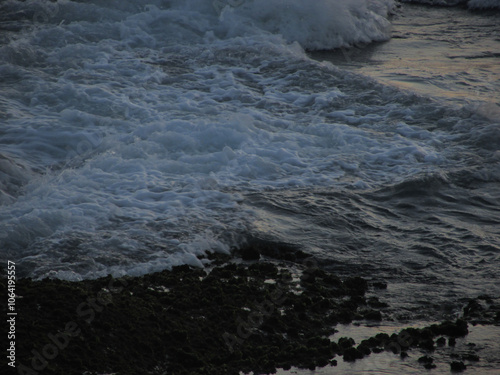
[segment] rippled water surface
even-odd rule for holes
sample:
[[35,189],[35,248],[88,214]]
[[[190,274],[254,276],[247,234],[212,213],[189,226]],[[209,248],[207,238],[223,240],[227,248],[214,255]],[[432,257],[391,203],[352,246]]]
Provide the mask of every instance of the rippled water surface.
[[395,86],[446,100],[450,103],[465,104],[490,104],[483,107],[483,112],[491,111],[490,116],[499,117],[500,111],[491,104],[499,105],[500,75],[500,20],[496,11],[472,12],[468,9],[432,7],[403,3],[401,8],[396,11],[392,19],[392,37],[390,42],[370,44],[360,44],[353,48],[345,48],[335,53],[321,52],[312,55],[317,58],[329,60],[340,66],[349,68]]
[[[296,0],[284,7],[280,1],[251,1],[215,9],[211,1],[153,1],[148,5],[133,0],[110,4],[93,1],[28,2],[2,1],[0,60],[0,243],[3,258],[17,261],[19,276],[54,277],[77,280],[108,275],[138,275],[184,264],[204,266],[199,257],[209,251],[227,252],[253,238],[298,247],[315,255],[324,267],[342,276],[354,274],[389,282],[385,297],[393,308],[392,314],[422,319],[456,314],[465,299],[486,293],[499,295],[500,241],[500,129],[498,121],[498,13],[456,9],[404,6],[398,9],[391,0],[348,2],[323,0],[314,5]],[[310,50],[330,50],[311,56]]]

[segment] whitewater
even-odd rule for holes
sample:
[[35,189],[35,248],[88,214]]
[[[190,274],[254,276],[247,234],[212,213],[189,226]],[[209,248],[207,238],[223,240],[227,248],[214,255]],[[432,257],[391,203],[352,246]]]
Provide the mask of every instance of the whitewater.
[[[226,253],[255,240],[298,248],[315,256],[323,267],[343,276],[358,275],[390,283],[386,296],[397,315],[423,319],[454,314],[466,298],[499,293],[500,241],[500,123],[496,114],[500,99],[488,77],[497,75],[499,34],[486,33],[492,53],[480,56],[482,64],[467,80],[469,101],[441,98],[411,86],[404,87],[325,58],[311,57],[314,51],[335,49],[345,60],[354,48],[383,45],[394,35],[392,18],[402,10],[391,0],[321,1],[173,1],[68,1],[46,2],[6,0],[0,3],[0,246],[2,261],[16,261],[18,275],[36,278],[53,277],[76,281],[108,275],[140,275],[182,264],[205,267],[207,251]],[[494,1],[469,1],[469,9],[461,9],[472,24],[478,19],[477,8],[488,8],[489,30],[499,30]],[[441,87],[456,80],[439,75]]]

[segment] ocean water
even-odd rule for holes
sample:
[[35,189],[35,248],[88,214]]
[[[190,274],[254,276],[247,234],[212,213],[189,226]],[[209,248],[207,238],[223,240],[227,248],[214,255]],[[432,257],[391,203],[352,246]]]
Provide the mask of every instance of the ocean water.
[[500,70],[498,60],[500,52],[498,11],[482,11],[453,7],[434,7],[402,4],[391,16],[392,31],[390,43],[357,43],[354,47],[331,51],[317,51],[311,55],[319,60],[327,60],[339,67],[346,68],[374,78],[384,83],[440,100],[448,101],[447,105],[457,105],[464,106],[494,120],[500,118],[497,94],[500,90]]
[[[500,360],[498,356],[498,340],[496,340],[500,334],[500,326],[489,326],[478,325],[470,326],[468,335],[458,339],[455,347],[447,347],[439,348],[431,354],[435,361],[436,368],[429,371],[433,375],[450,375],[450,353],[471,353],[471,348],[476,348],[482,359],[478,362],[467,362],[467,369],[465,373],[485,375],[496,375],[500,366]],[[408,357],[404,360],[390,351],[386,351],[354,362],[348,362],[338,359],[335,367],[327,366],[323,368],[318,368],[313,371],[295,368],[288,370],[278,369],[277,374],[282,375],[290,374],[299,375],[323,375],[338,374],[361,375],[366,374],[389,375],[419,375],[427,372],[416,358],[429,354],[424,351],[415,354],[415,350],[411,350]],[[401,324],[390,324],[375,326],[337,325],[338,332],[333,335],[332,340],[337,340],[341,337],[349,337],[354,339],[356,343],[374,336],[381,332],[390,335],[399,333],[405,326]],[[416,328],[422,328],[427,325],[417,322],[411,325]]]
[[[225,0],[23,1],[0,1],[0,258],[16,262],[18,275],[78,280],[108,275],[139,275],[186,263],[202,267],[207,262],[198,258],[209,250],[225,253],[254,239],[289,245],[313,254],[323,267],[344,276],[355,275],[389,282],[385,295],[396,315],[418,319],[455,315],[466,298],[483,294],[500,295],[500,129],[499,114],[500,18],[497,1],[468,1],[469,9],[398,6],[391,0],[319,1]],[[458,34],[455,49],[442,59],[444,65],[428,66],[414,59],[420,47],[453,42]],[[384,48],[407,50],[404,71],[397,71],[397,65]],[[453,32],[455,19],[469,26]]]

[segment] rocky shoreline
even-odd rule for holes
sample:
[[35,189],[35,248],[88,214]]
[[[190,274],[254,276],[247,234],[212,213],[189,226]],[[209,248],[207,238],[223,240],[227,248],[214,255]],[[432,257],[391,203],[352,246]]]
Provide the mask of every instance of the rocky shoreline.
[[[407,328],[394,335],[380,334],[358,343],[348,337],[335,337],[337,323],[349,323],[354,320],[383,321],[385,305],[375,296],[377,288],[384,288],[384,283],[370,284],[359,276],[342,280],[318,267],[314,259],[299,251],[287,253],[287,260],[258,260],[265,249],[246,248],[237,254],[240,258],[212,254],[212,267],[206,270],[183,266],[141,277],[105,278],[75,282],[46,279],[39,281],[28,279],[17,280],[16,288],[17,298],[16,354],[17,374],[204,374],[275,373],[277,368],[288,369],[295,367],[309,369],[336,365],[338,360],[353,361],[388,350],[404,359],[413,347],[431,354],[438,346],[452,346],[457,338],[468,334],[468,322],[491,324],[500,323],[500,310],[489,297],[483,296],[469,302],[465,307],[462,319],[434,324],[424,328]],[[464,371],[467,362],[479,360],[479,356],[450,358],[450,371]],[[431,356],[422,356],[419,360],[423,368],[431,369],[435,366]],[[6,279],[1,279],[2,292],[6,291]],[[369,290],[373,296],[365,297]]]

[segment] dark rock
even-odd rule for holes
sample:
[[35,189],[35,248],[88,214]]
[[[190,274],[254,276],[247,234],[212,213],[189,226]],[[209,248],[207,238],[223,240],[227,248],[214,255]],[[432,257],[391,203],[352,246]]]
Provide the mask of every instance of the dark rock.
[[248,270],[252,275],[259,276],[267,278],[272,278],[277,276],[278,274],[278,269],[273,263],[265,262],[259,262],[257,263],[251,264],[248,268]]
[[224,254],[216,252],[208,252],[206,256],[212,263],[214,265],[221,265],[226,263],[231,259],[231,255],[227,254]]
[[434,325],[430,327],[426,327],[419,330],[420,338],[422,340],[432,340],[435,336],[437,333],[436,334],[433,330]]
[[338,340],[338,345],[340,349],[341,350],[345,350],[355,345],[355,341],[351,338],[343,337]]
[[369,337],[371,338],[362,341],[361,343],[369,347],[369,348],[373,348],[380,345],[381,343],[381,341],[374,337]]
[[445,346],[446,342],[446,339],[444,337],[440,337],[440,338],[436,340],[436,345],[439,347]]
[[248,261],[255,260],[259,260],[260,258],[260,254],[258,250],[253,247],[247,247],[240,250],[242,259]]
[[360,352],[365,356],[367,356],[371,354],[371,351],[367,344],[361,343],[362,344],[358,345],[357,350]]
[[332,353],[342,354],[342,350],[336,342],[332,341],[330,343],[330,348]]
[[368,284],[366,280],[360,277],[351,277],[344,280],[343,285],[351,294],[352,295],[364,295],[368,288]]
[[357,359],[361,359],[364,357],[363,353],[358,350],[357,348],[351,347],[345,350],[344,349],[343,360],[347,362],[351,362],[357,360]]
[[420,341],[418,345],[421,348],[428,351],[435,351],[434,342],[432,339],[425,339],[421,341]]
[[390,351],[394,354],[399,354],[401,349],[401,347],[396,341],[392,340],[390,342],[385,345],[385,350]]
[[388,342],[390,340],[390,336],[388,334],[384,333],[379,333],[374,337],[382,343],[384,342]]
[[341,287],[342,283],[342,281],[336,276],[332,274],[328,274],[328,273],[324,275],[323,280],[324,283],[331,287],[337,287],[335,288]]
[[480,360],[479,356],[475,354],[467,353],[468,354],[463,354],[462,357],[463,360],[473,361],[476,362]]
[[450,366],[451,371],[456,372],[461,372],[467,369],[464,363],[460,361],[460,362],[455,361],[451,363]]
[[[246,248],[251,248],[256,249],[261,255],[277,259],[290,261],[294,261],[310,257],[310,255],[298,250],[292,245],[285,243],[278,243],[256,238],[253,238],[248,240]],[[301,258],[302,255],[305,258]]]
[[431,357],[427,356],[423,356],[418,359],[419,364],[420,363],[433,363],[434,361],[435,360]]
[[482,306],[478,300],[474,298],[474,300],[469,301],[466,307],[464,307],[464,316],[469,317],[469,318],[475,316],[480,316],[481,314],[484,310]]
[[378,321],[382,321],[382,316],[380,312],[381,311],[371,310],[369,311],[368,311],[364,314],[364,318],[368,320]]
[[378,281],[380,282],[372,282],[372,286],[377,289],[383,289],[381,290],[387,289],[387,284],[388,283],[384,282]]
[[[409,328],[391,336],[382,333],[363,341],[356,347],[353,338],[343,337],[334,343],[327,338],[336,332],[333,327],[337,322],[349,322],[355,319],[382,319],[380,312],[368,309],[364,296],[368,283],[360,277],[349,278],[343,282],[337,277],[316,267],[305,269],[301,290],[289,271],[280,269],[273,263],[263,261],[240,265],[235,263],[217,266],[222,257],[214,253],[207,256],[216,266],[209,272],[188,266],[175,267],[171,270],[142,276],[116,279],[111,277],[74,283],[58,280],[35,281],[28,279],[17,279],[16,290],[23,298],[16,299],[16,307],[26,323],[16,326],[17,358],[21,363],[30,363],[33,351],[47,344],[48,335],[66,329],[60,322],[74,322],[80,331],[50,364],[46,372],[56,375],[73,373],[76,368],[92,373],[167,373],[175,375],[233,375],[241,372],[272,373],[278,368],[314,368],[338,363],[332,357],[342,355],[346,361],[352,361],[389,349],[403,358],[410,347],[432,345],[438,335],[450,336],[449,344],[468,331],[466,321],[446,322],[421,329]],[[290,252],[290,248],[267,245],[265,249],[253,245],[247,247],[263,255]],[[112,290],[109,297],[96,303],[95,299],[104,289]],[[455,360],[475,360],[475,354],[469,354]],[[0,288],[0,299],[6,300],[5,288]],[[368,299],[372,309],[378,300]],[[91,311],[89,300],[96,306]],[[434,365],[432,360],[424,365]]]
[[302,260],[311,257],[311,255],[304,252],[300,250],[298,250],[294,252],[294,255],[297,260]]
[[493,301],[492,297],[488,295],[481,295],[476,298],[479,300],[483,300],[489,303],[492,303]]
[[446,321],[438,325],[433,325],[430,327],[434,334],[439,335],[446,335],[452,337],[462,337],[468,334],[468,325],[466,321],[462,319],[458,319],[454,322]]
[[329,363],[328,359],[324,358],[326,357],[321,357],[319,358],[318,358],[316,362],[318,368],[319,367],[324,367],[328,365]]
[[378,301],[380,300],[376,297],[371,297],[367,300],[367,304],[371,307],[376,308],[381,308],[388,307],[388,304],[384,302]]
[[348,324],[352,322],[354,313],[352,310],[344,308],[338,310],[334,315],[336,321],[343,324]]
[[476,298],[471,300],[470,300],[463,310],[464,312],[463,317],[472,324],[494,324],[500,320],[500,297],[494,298],[487,295],[481,295]]
[[291,365],[288,363],[287,363],[283,365],[282,366],[281,368],[286,371],[290,370],[291,369]]

